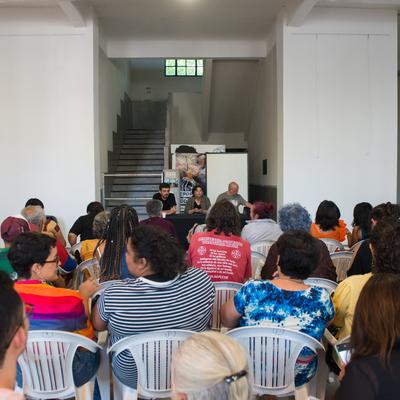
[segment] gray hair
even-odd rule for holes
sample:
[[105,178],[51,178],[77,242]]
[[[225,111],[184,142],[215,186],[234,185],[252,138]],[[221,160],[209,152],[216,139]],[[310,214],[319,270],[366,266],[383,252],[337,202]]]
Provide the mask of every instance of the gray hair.
[[46,217],[43,209],[39,206],[26,206],[26,207],[22,209],[21,213],[26,219],[29,223],[36,226],[42,230],[43,225],[46,221]]
[[96,215],[93,221],[92,229],[93,231],[93,235],[97,238],[102,238],[103,235],[106,230],[110,217],[110,212],[108,211],[102,211]]
[[302,230],[308,232],[310,231],[312,221],[309,212],[302,206],[298,203],[292,203],[284,206],[279,210],[278,217],[279,224],[282,231],[284,232],[295,229],[298,230]]
[[151,217],[158,217],[162,214],[161,213],[163,207],[163,203],[159,200],[154,199],[149,201],[146,204],[146,211],[150,218]]

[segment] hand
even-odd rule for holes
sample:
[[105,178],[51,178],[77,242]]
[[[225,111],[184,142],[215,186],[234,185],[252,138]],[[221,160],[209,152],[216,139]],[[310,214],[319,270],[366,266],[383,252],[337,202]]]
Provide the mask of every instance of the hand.
[[98,290],[99,286],[96,281],[95,278],[89,278],[89,279],[82,283],[79,288],[79,292],[82,298],[87,299],[88,299]]

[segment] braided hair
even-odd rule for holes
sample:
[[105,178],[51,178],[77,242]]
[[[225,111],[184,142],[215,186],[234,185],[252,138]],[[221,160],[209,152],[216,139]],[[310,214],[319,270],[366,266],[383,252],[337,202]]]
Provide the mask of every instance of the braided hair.
[[104,252],[103,253],[100,262],[100,280],[103,281],[119,279],[121,278],[122,268],[122,259],[124,256],[124,249],[126,246],[128,238],[132,235],[132,231],[139,223],[137,212],[131,207],[127,205],[122,205],[115,208],[111,211],[110,218],[106,228],[96,248],[95,252],[100,245],[105,242]]

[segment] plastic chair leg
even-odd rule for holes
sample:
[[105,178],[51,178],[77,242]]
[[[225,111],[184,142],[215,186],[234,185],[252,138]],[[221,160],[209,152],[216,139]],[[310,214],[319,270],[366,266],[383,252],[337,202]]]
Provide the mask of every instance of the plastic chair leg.
[[97,380],[102,400],[110,400],[110,365],[109,356],[107,353],[107,349],[105,345],[100,351],[100,363],[99,368],[97,372]]
[[78,388],[75,388],[75,396],[76,400],[84,400],[93,399],[94,383],[94,379],[93,379],[82,386]]

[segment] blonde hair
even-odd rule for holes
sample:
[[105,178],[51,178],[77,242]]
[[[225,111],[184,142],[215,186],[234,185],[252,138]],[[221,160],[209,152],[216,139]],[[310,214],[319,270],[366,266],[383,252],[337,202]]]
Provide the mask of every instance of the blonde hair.
[[[210,331],[196,334],[195,334],[184,342],[174,355],[172,362],[172,380],[175,393],[182,393],[186,394],[188,400],[247,400],[251,398],[251,388],[247,358],[244,350],[240,345],[228,336],[215,332]],[[245,375],[229,383],[224,379],[243,371],[247,371]]]

